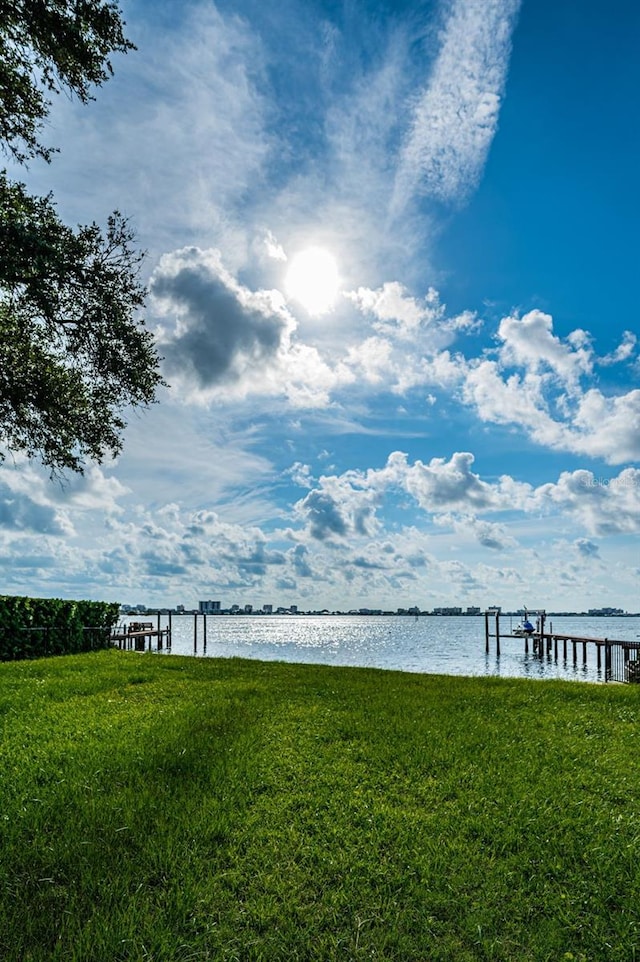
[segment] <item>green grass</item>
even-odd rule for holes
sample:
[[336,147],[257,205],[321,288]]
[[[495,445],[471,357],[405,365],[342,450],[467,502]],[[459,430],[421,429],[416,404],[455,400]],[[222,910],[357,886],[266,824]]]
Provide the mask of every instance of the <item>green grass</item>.
[[456,962],[460,960],[551,960],[555,962],[640,959],[640,705],[638,687],[495,679],[472,679],[235,660],[195,659],[113,651],[0,666],[0,957],[3,962],[85,962],[221,960],[397,960],[401,962]]

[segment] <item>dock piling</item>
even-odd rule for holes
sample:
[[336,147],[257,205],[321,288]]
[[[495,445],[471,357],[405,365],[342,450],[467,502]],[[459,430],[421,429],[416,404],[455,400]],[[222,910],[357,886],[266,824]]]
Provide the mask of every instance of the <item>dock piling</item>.
[[[490,639],[496,638],[496,657],[500,658],[502,638],[523,638],[525,655],[529,655],[531,637],[533,654],[541,659],[546,655],[550,661],[552,656],[557,664],[559,655],[559,642],[562,641],[563,662],[566,668],[568,656],[568,641],[572,647],[572,661],[574,668],[578,666],[578,645],[582,645],[582,664],[586,669],[588,662],[588,646],[593,643],[596,647],[597,669],[599,674],[604,670],[604,681],[640,682],[640,642],[636,641],[589,637],[554,632],[552,622],[548,622],[548,630],[545,630],[545,611],[537,611],[536,629],[528,635],[519,630],[506,636],[500,634],[500,611],[492,608],[485,611],[485,653],[490,654]],[[532,615],[530,608],[524,615]]]

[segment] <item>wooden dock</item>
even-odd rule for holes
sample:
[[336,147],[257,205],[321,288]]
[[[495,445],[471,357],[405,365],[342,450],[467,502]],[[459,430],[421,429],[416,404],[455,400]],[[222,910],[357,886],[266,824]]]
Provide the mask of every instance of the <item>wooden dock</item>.
[[[531,646],[533,655],[559,660],[561,644],[563,662],[568,663],[569,645],[571,649],[571,659],[574,666],[578,664],[578,651],[581,647],[581,662],[585,667],[588,662],[588,651],[591,646],[595,647],[597,671],[602,672],[604,680],[634,683],[640,683],[640,638],[637,642],[627,640],[573,635],[553,631],[551,621],[546,629],[546,615],[545,611],[527,612],[536,616],[536,630],[526,633],[500,632],[500,613],[492,610],[485,613],[485,653],[490,654],[490,639],[495,639],[496,655],[500,657],[502,640],[506,638],[521,640],[524,644],[524,653],[528,654]],[[490,630],[492,616],[494,620],[494,632]]]
[[148,643],[148,651],[153,650],[153,641],[156,640],[156,647],[159,652],[164,648],[171,650],[171,627],[161,628],[159,623],[154,627],[153,622],[132,622],[128,625],[117,628],[111,635],[111,641],[120,648],[126,650],[145,651]]

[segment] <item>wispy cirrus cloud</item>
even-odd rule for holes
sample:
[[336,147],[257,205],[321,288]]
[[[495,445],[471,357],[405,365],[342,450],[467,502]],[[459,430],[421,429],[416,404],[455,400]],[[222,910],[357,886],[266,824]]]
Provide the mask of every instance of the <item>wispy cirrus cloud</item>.
[[395,215],[402,213],[413,196],[420,193],[436,200],[450,203],[463,200],[477,184],[496,130],[506,79],[513,31],[521,0],[453,0],[446,15],[440,50],[425,87],[416,98],[411,127],[400,156],[391,208]]
[[213,2],[195,2],[171,5],[169,29],[162,16],[145,17],[144,6],[135,4],[127,15],[127,31],[139,49],[117,62],[114,77],[100,90],[90,108],[66,96],[54,98],[47,137],[52,144],[62,146],[52,165],[35,164],[26,172],[21,168],[12,172],[43,194],[53,188],[64,218],[82,223],[91,218],[103,219],[115,207],[131,217],[142,245],[154,257],[178,245],[201,242],[215,233],[227,251],[227,258],[244,259],[246,236],[228,214],[246,193],[248,183],[259,183],[278,138],[267,130],[273,107],[265,89],[265,55],[262,41],[244,17],[224,15]]

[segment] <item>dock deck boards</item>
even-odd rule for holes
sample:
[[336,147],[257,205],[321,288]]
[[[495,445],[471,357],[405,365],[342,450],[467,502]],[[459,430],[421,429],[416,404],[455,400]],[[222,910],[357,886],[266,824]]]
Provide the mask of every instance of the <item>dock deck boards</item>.
[[[152,623],[131,623],[126,630],[117,630],[111,634],[111,642],[118,643],[118,647],[128,649],[134,648],[138,651],[144,651],[148,639],[149,645],[149,650],[152,650],[152,640],[156,637],[158,651],[164,647],[171,648],[171,628],[154,627]],[[162,644],[166,641],[166,645]]]

